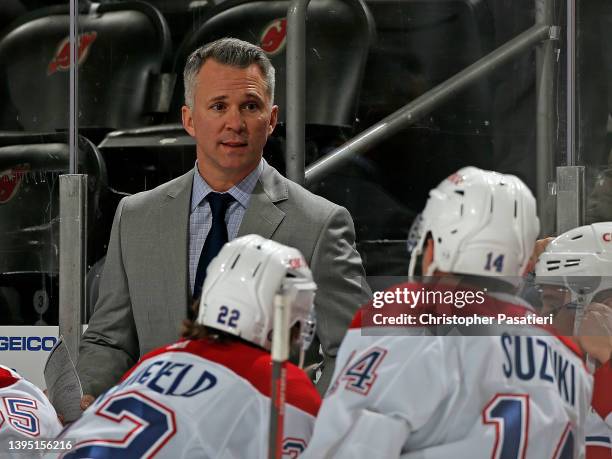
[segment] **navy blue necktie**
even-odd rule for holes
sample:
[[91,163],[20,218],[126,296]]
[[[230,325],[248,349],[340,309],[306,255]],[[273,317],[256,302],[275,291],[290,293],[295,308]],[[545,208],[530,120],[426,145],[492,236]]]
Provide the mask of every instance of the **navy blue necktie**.
[[196,273],[194,288],[193,299],[198,299],[201,294],[203,284],[206,277],[206,269],[213,258],[218,254],[225,243],[228,242],[228,236],[227,227],[225,221],[225,215],[227,210],[234,199],[229,193],[220,194],[222,193],[210,192],[206,198],[210,204],[212,219],[212,225],[204,244],[199,260]]

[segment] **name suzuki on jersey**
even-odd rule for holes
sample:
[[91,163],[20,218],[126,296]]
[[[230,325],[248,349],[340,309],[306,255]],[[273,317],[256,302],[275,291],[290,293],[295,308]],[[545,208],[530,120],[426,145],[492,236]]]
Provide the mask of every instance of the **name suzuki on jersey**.
[[563,399],[568,403],[575,407],[576,395],[576,366],[551,347],[544,339],[527,336],[512,336],[504,334],[500,337],[502,347],[506,358],[502,367],[504,374],[507,378],[516,377],[522,380],[530,380],[536,378],[554,385]]

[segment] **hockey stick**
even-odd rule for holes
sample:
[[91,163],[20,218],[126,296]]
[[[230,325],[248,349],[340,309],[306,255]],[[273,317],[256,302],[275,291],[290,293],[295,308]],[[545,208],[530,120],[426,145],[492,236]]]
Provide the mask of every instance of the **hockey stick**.
[[268,444],[268,459],[280,459],[282,455],[282,448],[284,424],[286,380],[286,366],[289,354],[289,329],[288,325],[290,313],[290,304],[287,293],[283,291],[275,296],[274,303],[274,320],[271,355],[272,359],[272,381],[270,419],[269,439]]

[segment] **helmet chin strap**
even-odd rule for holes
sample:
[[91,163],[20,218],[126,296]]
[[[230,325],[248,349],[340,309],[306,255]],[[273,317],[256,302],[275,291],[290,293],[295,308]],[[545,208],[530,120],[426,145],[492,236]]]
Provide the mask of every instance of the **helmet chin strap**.
[[408,274],[409,277],[413,277],[415,272],[417,261],[422,254],[422,244],[418,246],[412,251],[409,265]]
[[410,261],[409,266],[408,275],[410,278],[414,277],[418,261],[422,257],[424,253],[424,249],[426,241],[426,234],[429,232],[427,231],[422,234],[422,235],[419,241],[411,253]]
[[574,320],[574,331],[573,329],[574,336],[578,336],[579,332],[580,326],[584,317],[586,307],[591,301],[594,294],[590,294],[578,293],[572,292],[571,304],[575,305],[576,310]]
[[[572,293],[572,301],[564,306],[565,307],[572,305],[575,307],[574,327],[573,332],[574,336],[579,336],[580,330],[580,326],[584,317],[586,306],[589,305],[595,294],[588,294],[584,295]],[[594,373],[598,365],[597,360],[590,355],[585,353],[586,357],[585,363],[588,370],[591,374]],[[574,301],[574,295],[576,296]]]
[[[423,248],[425,244],[425,238],[423,237],[419,244],[415,248],[412,252],[409,265],[409,272],[408,274],[411,279],[414,275],[415,270],[417,262],[424,252]],[[437,263],[433,259],[426,272],[422,274],[425,276],[432,276],[435,271],[438,267]]]

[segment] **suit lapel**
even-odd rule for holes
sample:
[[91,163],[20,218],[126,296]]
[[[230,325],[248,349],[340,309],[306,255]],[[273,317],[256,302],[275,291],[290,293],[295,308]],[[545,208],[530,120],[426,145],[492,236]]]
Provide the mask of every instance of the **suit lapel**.
[[163,266],[162,271],[164,278],[169,281],[163,284],[171,287],[160,296],[165,299],[161,307],[169,308],[168,314],[173,326],[180,323],[185,318],[186,308],[190,301],[189,296],[188,277],[188,236],[189,214],[193,176],[193,170],[178,179],[169,189],[159,209],[160,233],[160,240],[159,249],[161,253]]
[[250,198],[249,204],[238,232],[238,237],[249,234],[257,234],[267,238],[271,237],[284,218],[285,213],[277,207],[275,203],[288,199],[288,189],[285,178],[272,167],[267,164],[265,164],[260,178],[256,185]]

